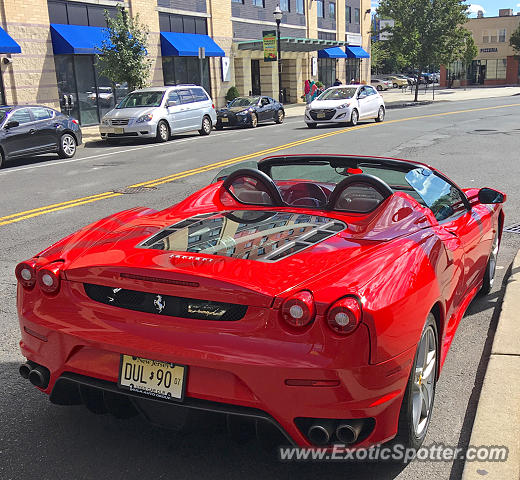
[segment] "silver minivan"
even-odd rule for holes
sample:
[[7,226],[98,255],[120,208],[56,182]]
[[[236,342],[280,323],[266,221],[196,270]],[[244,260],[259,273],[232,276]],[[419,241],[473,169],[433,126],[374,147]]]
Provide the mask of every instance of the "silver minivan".
[[154,138],[159,142],[166,142],[172,134],[196,130],[202,135],[209,135],[217,119],[214,105],[209,95],[201,86],[193,85],[178,85],[169,87],[153,87],[136,90],[127,95],[116,107],[105,114],[99,127],[101,138],[111,143],[117,143],[120,139],[137,138]]

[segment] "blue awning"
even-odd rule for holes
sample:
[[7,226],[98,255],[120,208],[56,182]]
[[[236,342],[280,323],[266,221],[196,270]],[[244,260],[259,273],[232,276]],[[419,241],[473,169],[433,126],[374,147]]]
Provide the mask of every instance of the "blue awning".
[[100,53],[99,49],[103,40],[107,38],[107,30],[101,27],[81,26],[77,25],[51,24],[51,35],[54,54],[82,54],[91,55]]
[[348,58],[370,58],[370,56],[362,47],[358,46],[346,46],[346,53]]
[[0,26],[0,53],[21,53],[21,49],[18,43],[12,39],[12,37],[4,30]]
[[319,50],[318,53],[318,58],[348,58],[344,51],[339,47],[332,47],[323,50]]
[[198,57],[199,47],[205,47],[205,55],[209,57],[225,57],[225,51],[217,45],[212,38],[207,35],[187,33],[165,32],[161,32],[161,46],[162,56],[185,56]]

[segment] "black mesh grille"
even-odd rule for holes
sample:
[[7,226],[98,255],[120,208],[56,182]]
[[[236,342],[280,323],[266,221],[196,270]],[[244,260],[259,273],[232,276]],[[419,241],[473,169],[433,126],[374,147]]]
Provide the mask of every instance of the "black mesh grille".
[[84,283],[85,293],[93,300],[104,304],[126,309],[143,312],[183,318],[219,321],[237,321],[243,318],[247,310],[247,306],[235,304],[172,296],[90,284]]
[[[310,110],[310,114],[313,120],[329,120],[333,118],[337,110],[333,109],[325,109],[323,110]],[[322,117],[321,114],[325,114]]]

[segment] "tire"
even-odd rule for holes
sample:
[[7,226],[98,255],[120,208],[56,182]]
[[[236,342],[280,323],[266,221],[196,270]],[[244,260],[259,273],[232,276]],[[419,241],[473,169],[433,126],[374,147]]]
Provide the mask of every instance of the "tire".
[[157,127],[156,140],[158,143],[162,143],[168,141],[170,137],[170,130],[168,125],[166,121],[162,120],[161,119],[158,123]]
[[383,89],[384,88],[380,85],[377,85],[376,88],[378,91],[382,91]]
[[256,128],[258,124],[258,118],[256,114],[254,113],[252,113],[251,116],[250,127],[252,128]]
[[118,145],[120,144],[120,140],[119,139],[109,138],[105,141],[110,145]]
[[285,116],[285,114],[283,110],[281,109],[279,109],[276,114],[275,122],[278,124],[282,124],[284,120]]
[[400,86],[396,83],[394,83],[393,86],[393,88],[397,88]]
[[358,124],[359,116],[358,111],[355,109],[354,108],[351,114],[351,118],[349,123],[351,126],[355,126]]
[[218,124],[218,123],[215,125],[215,129],[218,130],[223,130],[223,128],[224,128],[222,124]]
[[6,163],[4,154],[2,150],[0,150],[0,168],[1,170],[4,166],[5,168]]
[[317,123],[307,123],[307,127],[311,129],[313,129],[317,128]]
[[482,295],[487,295],[490,293],[493,286],[496,268],[497,257],[500,244],[498,231],[493,241],[492,248],[488,260],[484,274],[483,283],[481,289],[479,293]]
[[377,117],[376,116],[375,120],[377,123],[383,122],[385,115],[385,110],[383,106],[380,106]]
[[438,360],[438,334],[434,315],[429,313],[418,344],[407,386],[401,407],[398,425],[398,432],[392,443],[402,445],[406,448],[418,449],[424,441],[430,421],[434,402]]
[[71,158],[75,155],[77,147],[77,143],[75,138],[72,134],[68,133],[64,133],[60,138],[59,148],[58,153],[59,157],[63,159]]
[[210,134],[212,130],[212,123],[211,119],[207,116],[204,116],[202,120],[202,127],[199,131],[200,136],[206,136]]

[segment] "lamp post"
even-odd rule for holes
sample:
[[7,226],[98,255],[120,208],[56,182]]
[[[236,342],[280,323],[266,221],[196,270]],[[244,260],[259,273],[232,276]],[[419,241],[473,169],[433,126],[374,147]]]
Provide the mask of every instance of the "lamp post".
[[280,25],[283,14],[278,4],[273,13],[276,22],[277,28],[277,42],[278,56],[277,60],[278,68],[278,76],[279,96],[279,100],[281,104],[283,100],[282,89],[281,63],[281,53],[280,30]]

